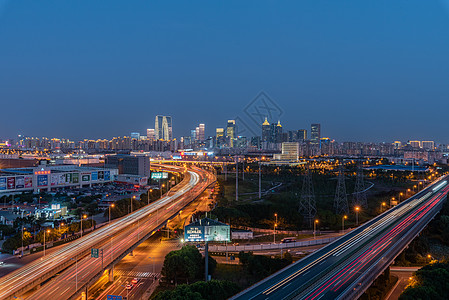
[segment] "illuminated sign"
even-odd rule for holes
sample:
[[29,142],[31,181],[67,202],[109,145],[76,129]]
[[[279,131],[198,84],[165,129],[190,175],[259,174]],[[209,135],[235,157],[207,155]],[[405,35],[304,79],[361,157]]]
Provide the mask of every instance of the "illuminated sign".
[[37,178],[37,186],[39,187],[43,187],[48,185],[48,175],[38,175]]
[[6,190],[7,186],[6,181],[7,183],[6,178],[7,177],[3,177],[1,178],[0,179],[0,190]]
[[33,178],[30,176],[25,176],[24,183],[25,181],[25,188],[32,188],[32,182]]
[[82,181],[85,182],[90,181],[90,174],[83,174],[81,178]]
[[151,179],[167,179],[168,177],[168,173],[164,172],[152,172],[151,175]]
[[7,189],[11,190],[14,189],[15,189],[15,177],[8,177],[7,180]]
[[110,181],[111,180],[110,175],[110,171],[104,171],[104,180],[106,181]]
[[79,183],[79,173],[72,173],[72,181],[74,184]]
[[17,176],[16,179],[16,189],[21,189],[25,187],[25,180],[24,176]]
[[92,181],[97,181],[98,179],[98,172],[92,172],[91,175]]
[[184,240],[187,242],[210,242],[221,242],[230,241],[230,226],[226,224],[213,220],[207,218],[187,225],[184,229]]

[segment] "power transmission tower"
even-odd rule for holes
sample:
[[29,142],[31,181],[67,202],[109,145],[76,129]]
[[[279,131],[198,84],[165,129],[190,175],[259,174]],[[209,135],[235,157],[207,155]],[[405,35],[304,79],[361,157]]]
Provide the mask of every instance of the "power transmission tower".
[[348,214],[349,210],[346,191],[345,180],[343,168],[343,164],[340,164],[338,168],[337,186],[334,201],[334,209],[336,214],[341,215]]
[[355,188],[353,196],[353,204],[354,206],[358,206],[366,208],[367,206],[367,200],[365,186],[364,181],[363,170],[361,160],[358,165],[357,171]]
[[311,175],[310,170],[308,164],[306,167],[306,171],[305,175],[303,179],[303,183],[302,190],[300,198],[299,212],[303,216],[305,221],[309,224],[310,228],[312,228],[313,220],[316,214],[316,207],[315,198]]

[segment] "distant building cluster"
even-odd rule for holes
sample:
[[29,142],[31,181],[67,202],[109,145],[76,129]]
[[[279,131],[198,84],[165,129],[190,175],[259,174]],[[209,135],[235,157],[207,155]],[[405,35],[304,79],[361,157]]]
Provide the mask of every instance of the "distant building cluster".
[[[94,140],[86,139],[77,142],[67,139],[25,137],[20,135],[17,141],[12,140],[0,141],[0,149],[13,149],[35,151],[60,151],[66,153],[76,151],[89,154],[102,153],[140,152],[175,153],[197,151],[213,152],[218,155],[227,155],[235,153],[248,153],[263,152],[273,156],[274,160],[287,161],[295,161],[302,157],[319,156],[339,156],[343,155],[354,156],[365,156],[392,157],[400,161],[423,161],[427,162],[446,161],[448,154],[448,146],[443,144],[436,145],[434,141],[422,141],[412,140],[404,142],[396,141],[389,143],[338,142],[328,137],[323,137],[320,123],[311,123],[309,131],[305,129],[287,130],[283,127],[280,120],[270,120],[266,117],[260,126],[260,135],[247,137],[239,134],[239,125],[237,120],[231,119],[226,122],[223,127],[216,128],[213,135],[206,135],[206,123],[200,123],[189,131],[189,135],[175,138],[173,134],[173,120],[171,116],[157,115],[154,121],[154,128],[148,128],[145,135],[134,131],[128,136]],[[148,174],[125,172],[127,174],[133,174],[143,176],[148,176]],[[114,167],[120,167],[116,163]]]

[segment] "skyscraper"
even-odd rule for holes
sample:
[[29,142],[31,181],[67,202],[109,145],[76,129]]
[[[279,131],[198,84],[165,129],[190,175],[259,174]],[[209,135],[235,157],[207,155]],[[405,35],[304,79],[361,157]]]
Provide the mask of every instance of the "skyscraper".
[[171,116],[167,116],[157,115],[155,119],[155,138],[158,140],[163,140],[167,141],[172,140],[173,136],[172,135],[172,118]]
[[199,130],[198,135],[199,133],[198,140],[200,141],[204,141],[205,139],[205,124],[199,124]]
[[151,141],[153,141],[155,138],[155,130],[153,129],[147,129],[147,139]]
[[267,119],[266,117],[265,120],[262,125],[262,142],[270,142],[271,138],[270,139],[271,133],[270,124]]
[[320,124],[311,124],[311,136],[310,141],[311,139],[311,144],[315,145],[319,145],[320,143],[321,133]]
[[298,140],[303,142],[303,141],[307,140],[307,130],[303,129],[301,129],[297,131],[298,139]]
[[234,145],[234,141],[236,137],[236,127],[235,120],[228,120],[227,125],[226,132],[226,136],[229,141],[229,147],[231,147],[231,149]]

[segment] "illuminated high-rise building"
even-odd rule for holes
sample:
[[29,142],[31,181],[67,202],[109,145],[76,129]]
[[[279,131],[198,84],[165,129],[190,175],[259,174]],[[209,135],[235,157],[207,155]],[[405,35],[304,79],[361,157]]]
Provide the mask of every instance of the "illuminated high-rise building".
[[172,130],[172,118],[171,116],[167,116],[157,115],[155,119],[155,139],[158,140],[163,140],[168,141],[173,139]]
[[266,117],[265,120],[262,125],[262,142],[271,142],[271,129],[270,124],[267,119]]
[[228,120],[227,125],[226,132],[226,136],[229,141],[229,147],[234,147],[234,141],[236,138],[236,125],[235,120]]
[[205,139],[205,124],[199,124],[198,139],[200,141],[204,141]]
[[147,129],[147,139],[151,141],[153,141],[155,138],[155,130],[153,129]]
[[320,124],[311,124],[311,134],[310,141],[311,139],[311,144],[315,145],[319,145],[320,144],[321,132]]

